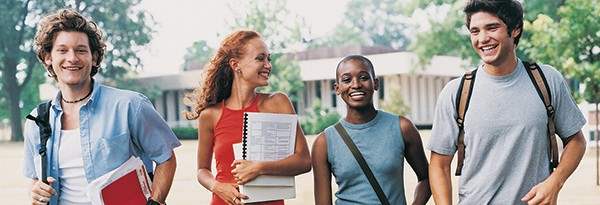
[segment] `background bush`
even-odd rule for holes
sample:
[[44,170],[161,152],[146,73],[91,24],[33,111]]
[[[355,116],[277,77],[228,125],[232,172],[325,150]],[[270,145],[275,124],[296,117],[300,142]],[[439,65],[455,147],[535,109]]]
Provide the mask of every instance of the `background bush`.
[[326,128],[331,125],[339,121],[340,115],[334,110],[327,108],[323,108],[321,105],[320,100],[316,99],[311,107],[304,116],[301,117],[301,126],[303,130],[306,135],[312,135],[317,134],[321,132]]
[[172,130],[177,137],[178,139],[183,140],[193,139],[193,140],[197,139],[198,135],[198,129],[193,127],[174,127],[176,128],[172,128]]

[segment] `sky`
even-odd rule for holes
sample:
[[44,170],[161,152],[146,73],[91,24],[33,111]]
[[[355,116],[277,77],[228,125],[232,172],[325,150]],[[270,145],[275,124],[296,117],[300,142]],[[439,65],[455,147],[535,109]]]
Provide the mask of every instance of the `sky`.
[[[183,58],[186,52],[186,48],[190,47],[196,40],[206,40],[211,47],[216,47],[220,40],[216,33],[228,33],[226,22],[232,19],[234,15],[228,5],[238,5],[235,0],[179,0],[175,1],[153,0],[143,0],[140,6],[151,14],[156,22],[155,31],[153,38],[149,45],[145,46],[139,54],[145,67],[140,72],[140,76],[151,76],[178,73],[184,61]],[[311,29],[314,37],[323,36],[332,31],[336,24],[341,21],[347,0],[288,0],[288,9],[304,18]]]

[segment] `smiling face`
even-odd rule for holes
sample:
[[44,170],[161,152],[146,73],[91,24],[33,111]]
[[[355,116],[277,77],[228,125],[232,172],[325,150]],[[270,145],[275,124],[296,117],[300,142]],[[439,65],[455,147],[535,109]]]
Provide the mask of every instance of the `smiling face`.
[[359,60],[351,59],[340,64],[337,70],[337,81],[335,85],[336,94],[341,97],[350,109],[358,109],[373,106],[373,93],[378,87],[378,80],[373,76],[373,72]]
[[79,32],[72,32],[62,31],[57,34],[53,43],[51,51],[45,58],[44,62],[46,65],[51,67],[56,75],[56,78],[59,84],[71,86],[78,86],[85,85],[91,82],[91,73],[92,67],[95,63],[89,45],[88,37],[85,33]]
[[516,58],[515,51],[514,37],[522,30],[518,29],[514,29],[509,36],[506,24],[498,17],[490,13],[484,11],[475,13],[471,17],[471,21],[469,27],[470,37],[472,46],[485,64],[496,66],[498,66],[505,62],[510,58]]
[[271,62],[271,55],[264,41],[260,38],[254,38],[249,40],[245,46],[245,51],[243,55],[239,61],[234,63],[232,67],[236,75],[240,74],[241,78],[245,81],[256,87],[261,86],[267,86],[272,67]]

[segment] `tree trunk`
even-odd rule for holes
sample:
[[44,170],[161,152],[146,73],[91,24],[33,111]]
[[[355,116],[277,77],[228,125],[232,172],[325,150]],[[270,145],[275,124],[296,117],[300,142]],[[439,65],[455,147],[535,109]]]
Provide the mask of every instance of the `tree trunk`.
[[598,103],[596,103],[596,135],[595,133],[594,138],[596,141],[596,185],[600,185],[600,144],[598,138],[600,138],[600,131],[598,128],[598,124],[600,124],[600,121],[598,121]]
[[16,76],[16,68],[17,64],[15,59],[7,56],[4,60],[5,60],[3,77],[4,87],[6,91],[6,95],[8,106],[10,112],[11,134],[11,141],[23,141],[23,132],[21,115],[20,100],[20,96],[21,90],[20,90]]

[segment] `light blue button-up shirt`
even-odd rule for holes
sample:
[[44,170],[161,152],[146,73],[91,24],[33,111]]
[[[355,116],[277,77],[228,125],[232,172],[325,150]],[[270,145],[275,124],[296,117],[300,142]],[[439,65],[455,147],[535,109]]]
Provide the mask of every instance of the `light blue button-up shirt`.
[[[144,95],[131,91],[121,90],[103,85],[94,81],[92,94],[87,102],[79,109],[80,119],[79,123],[81,142],[81,147],[85,176],[88,183],[118,167],[132,156],[138,156],[145,160],[147,167],[150,160],[160,164],[170,159],[173,149],[181,145],[177,138],[149,101]],[[60,178],[61,174],[58,168],[58,152],[60,144],[61,118],[63,114],[60,102],[61,94],[59,93],[52,102],[49,118],[52,129],[52,134],[47,143],[48,175],[56,179],[52,186],[58,193],[52,197],[51,204],[57,204],[57,200],[60,195]],[[33,179],[39,179],[41,175],[41,158],[38,152],[40,144],[39,129],[33,121],[26,120],[24,133],[25,143],[24,176]],[[36,116],[38,112],[34,109],[31,114]]]

